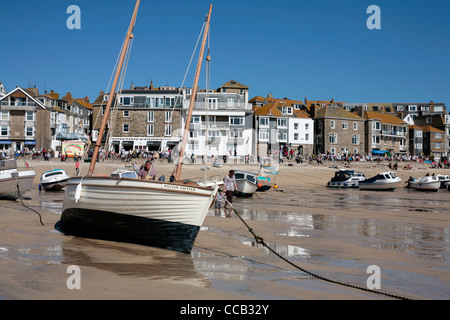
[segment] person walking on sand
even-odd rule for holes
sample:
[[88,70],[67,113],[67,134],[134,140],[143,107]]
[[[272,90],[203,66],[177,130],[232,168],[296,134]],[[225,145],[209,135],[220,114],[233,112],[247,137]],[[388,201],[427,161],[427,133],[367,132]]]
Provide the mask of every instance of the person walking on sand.
[[79,174],[79,168],[80,164],[78,159],[76,162],[76,166],[75,164],[76,168],[76,176],[80,175]]
[[227,204],[229,203],[231,208],[230,209],[230,214],[232,210],[232,204],[234,192],[237,189],[235,177],[235,172],[234,170],[230,170],[228,175],[224,177],[223,182],[224,180],[224,189],[226,196],[226,202],[224,206],[225,212],[227,209]]

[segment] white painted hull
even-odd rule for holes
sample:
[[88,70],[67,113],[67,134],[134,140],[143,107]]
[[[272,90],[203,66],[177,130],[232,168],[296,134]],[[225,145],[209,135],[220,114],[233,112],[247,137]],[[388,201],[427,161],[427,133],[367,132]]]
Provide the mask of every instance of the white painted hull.
[[[47,172],[42,175],[41,177],[40,184],[44,190],[48,191],[51,190],[61,190],[65,185],[70,178],[70,177],[65,171],[60,169],[56,169],[51,172]],[[50,175],[54,172],[61,173],[57,175]]]
[[392,190],[392,191],[399,187],[401,181],[390,181],[388,182],[378,182],[368,183],[360,182],[358,187],[362,190]]
[[236,179],[236,183],[237,191],[236,189],[237,196],[249,197],[253,195],[255,192],[257,188],[257,185],[248,181],[247,179]]
[[409,187],[413,189],[419,190],[430,191],[438,191],[440,187],[441,182],[439,181],[429,181],[425,182],[409,182]]
[[[146,180],[92,176],[94,177],[72,178],[66,183],[62,217],[58,229],[65,231],[75,227],[85,233],[93,233],[105,234],[107,239],[118,237],[120,241],[124,238],[129,238],[133,242],[162,247],[184,252],[190,252],[193,243],[219,187],[210,188]],[[77,201],[77,186],[81,183],[81,192]]]
[[[7,199],[14,200],[18,198],[22,195],[31,190],[33,181],[35,177],[35,170],[18,171],[17,169],[11,169],[7,170],[0,171],[0,199]],[[17,182],[19,186],[19,191],[18,193],[17,186]]]

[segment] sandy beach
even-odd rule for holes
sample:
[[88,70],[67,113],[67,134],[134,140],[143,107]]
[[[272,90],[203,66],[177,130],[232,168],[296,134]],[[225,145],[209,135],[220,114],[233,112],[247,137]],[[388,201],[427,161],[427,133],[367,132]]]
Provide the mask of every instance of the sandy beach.
[[[300,300],[369,300],[394,298],[320,280],[287,263],[255,241],[248,229],[236,215],[227,218],[224,213],[217,214],[211,209],[198,236],[191,254],[131,244],[74,237],[61,234],[53,228],[61,213],[63,193],[38,191],[39,175],[53,168],[62,168],[75,176],[75,163],[71,160],[65,162],[53,161],[27,161],[37,171],[33,189],[24,195],[23,202],[1,200],[0,229],[0,300],[75,300],[119,299],[132,300]],[[333,162],[322,165],[297,164],[281,166],[278,174],[271,177],[278,187],[257,194],[251,198],[235,198],[234,207],[253,230],[281,256],[304,269],[327,278],[361,287],[367,287],[368,266],[379,266],[382,286],[378,291],[412,299],[450,299],[449,247],[450,235],[450,192],[446,190],[430,193],[400,188],[392,192],[378,192],[357,190],[330,189],[325,186],[336,170]],[[419,178],[428,172],[449,174],[450,170],[429,168],[420,163],[411,170],[400,169],[395,172],[405,181],[411,176]],[[363,173],[368,177],[387,169],[387,163],[352,163],[351,167]],[[68,269],[73,264],[81,269],[81,289],[67,289]],[[231,169],[258,169],[253,165],[227,164],[220,168],[210,168],[208,174],[222,177]],[[118,159],[97,165],[96,174],[109,174],[113,169],[125,167]],[[184,164],[182,178],[202,177],[201,165]],[[167,179],[174,168],[173,164],[157,163],[158,175],[164,174]],[[86,174],[89,164],[82,162],[81,173]],[[40,224],[38,215],[30,207],[41,215],[44,226]]]

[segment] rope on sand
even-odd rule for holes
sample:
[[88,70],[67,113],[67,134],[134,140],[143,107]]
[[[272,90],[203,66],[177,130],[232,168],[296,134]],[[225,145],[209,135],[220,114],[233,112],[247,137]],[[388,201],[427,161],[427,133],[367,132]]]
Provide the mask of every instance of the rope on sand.
[[385,296],[402,300],[412,300],[408,298],[388,293],[374,290],[342,282],[324,277],[309,271],[295,264],[283,257],[274,250],[266,243],[262,237],[258,236],[255,232],[244,220],[237,211],[237,210],[233,208],[232,204],[225,200],[229,205],[230,203],[231,208],[234,212],[247,228],[248,230],[253,236],[257,243],[262,245],[268,249],[271,252],[292,266],[301,271],[317,279],[321,280],[335,284],[344,286],[368,292]]
[[20,190],[18,180],[16,184],[17,190],[17,192],[21,201],[22,205],[26,208],[33,211],[34,212],[39,216],[40,222],[42,226],[45,226],[43,222],[42,223],[42,218],[40,214],[35,210],[31,208],[24,204]]

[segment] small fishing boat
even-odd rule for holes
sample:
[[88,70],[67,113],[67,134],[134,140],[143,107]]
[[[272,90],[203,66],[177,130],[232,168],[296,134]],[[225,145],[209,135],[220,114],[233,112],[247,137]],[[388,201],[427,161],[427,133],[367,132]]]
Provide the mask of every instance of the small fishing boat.
[[56,169],[49,171],[45,172],[41,175],[39,187],[39,191],[42,188],[47,191],[57,191],[62,190],[67,182],[70,178],[70,177],[65,170],[61,169]]
[[394,191],[399,185],[402,180],[393,172],[389,171],[380,173],[373,177],[359,182],[359,186],[360,190],[388,191]]
[[20,168],[18,167],[15,159],[2,159],[0,162],[0,199],[15,200],[22,196],[22,195],[31,190],[33,181],[35,176],[35,171],[27,166],[24,168]]
[[441,183],[437,176],[424,176],[424,177],[413,179],[408,180],[408,187],[416,190],[427,191],[438,191],[440,187]]
[[265,165],[261,165],[261,173],[264,174],[278,174],[279,170],[277,166]]
[[269,190],[271,187],[272,186],[268,183],[271,183],[271,179],[269,177],[258,175],[257,180],[257,187],[258,187],[256,191],[260,191],[261,192]]
[[235,191],[235,195],[241,197],[252,197],[255,192],[258,186],[257,185],[257,175],[253,173],[245,171],[236,170],[235,173],[235,177],[237,190]]
[[327,186],[333,188],[358,188],[360,182],[366,180],[365,175],[359,172],[355,172],[354,170],[339,169],[341,170],[335,172],[335,176],[327,183]]
[[450,176],[448,175],[438,174],[437,176],[440,181],[440,188],[442,188],[447,189],[450,184]]

